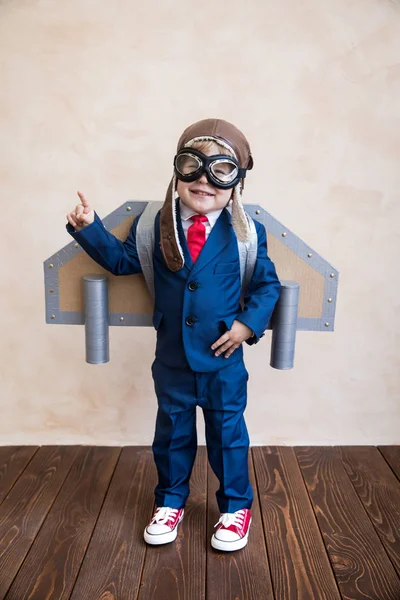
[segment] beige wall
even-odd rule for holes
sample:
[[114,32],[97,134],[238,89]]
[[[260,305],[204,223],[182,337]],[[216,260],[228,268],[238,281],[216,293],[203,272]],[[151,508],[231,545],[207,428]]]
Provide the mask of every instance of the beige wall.
[[[400,94],[400,4],[389,0],[308,0],[204,2],[194,4],[181,0],[144,2],[93,0],[5,0],[0,5],[0,75],[1,297],[1,359],[0,444],[98,443],[105,444],[151,444],[156,407],[150,372],[156,334],[149,328],[111,328],[111,363],[96,367],[84,363],[84,327],[45,325],[42,261],[71,240],[64,228],[66,214],[76,202],[75,189],[82,189],[103,217],[128,199],[162,199],[169,179],[175,144],[183,128],[197,119],[216,115],[235,122],[250,138],[256,163],[246,186],[245,201],[259,203],[341,271],[335,333],[298,333],[295,369],[285,373],[269,368],[270,332],[256,347],[245,349],[250,379],[247,418],[252,444],[400,444],[399,360]],[[204,441],[201,417],[200,442]]]

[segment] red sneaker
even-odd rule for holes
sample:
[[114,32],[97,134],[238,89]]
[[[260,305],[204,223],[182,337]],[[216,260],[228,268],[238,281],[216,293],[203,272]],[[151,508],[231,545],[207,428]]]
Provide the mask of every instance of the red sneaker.
[[157,545],[168,543],[176,540],[178,525],[182,520],[184,515],[184,508],[176,509],[168,507],[159,507],[156,510],[149,524],[144,531],[144,539],[148,544]]
[[242,509],[232,513],[227,513],[221,514],[219,521],[215,526],[217,529],[211,539],[211,544],[214,549],[225,551],[231,551],[238,550],[246,546],[248,539],[249,530],[251,522],[251,513],[250,509]]

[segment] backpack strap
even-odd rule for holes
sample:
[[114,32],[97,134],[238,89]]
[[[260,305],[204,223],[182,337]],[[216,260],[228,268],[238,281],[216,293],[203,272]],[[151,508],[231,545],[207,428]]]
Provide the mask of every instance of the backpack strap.
[[149,292],[154,301],[155,296],[154,283],[154,272],[153,259],[155,239],[154,226],[156,216],[160,209],[159,202],[148,202],[144,210],[139,219],[136,234],[136,246],[143,275]]
[[241,295],[240,302],[243,309],[244,303],[244,298],[253,275],[258,251],[258,237],[254,221],[248,213],[245,213],[248,221],[251,236],[249,242],[244,242],[238,241],[238,246],[240,266],[241,288]]

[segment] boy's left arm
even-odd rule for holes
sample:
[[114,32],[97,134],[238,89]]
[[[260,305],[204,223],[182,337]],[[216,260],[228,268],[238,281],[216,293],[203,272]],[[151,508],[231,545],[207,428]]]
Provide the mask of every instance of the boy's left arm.
[[266,234],[264,226],[255,220],[258,239],[258,249],[254,272],[245,297],[243,310],[234,318],[231,326],[211,347],[217,357],[222,354],[227,358],[245,341],[250,345],[257,343],[264,334],[269,322],[276,303],[280,294],[281,285],[277,276],[274,264],[268,256]]
[[267,251],[267,243],[265,227],[260,223],[255,220],[258,238],[258,249],[254,272],[245,297],[243,311],[237,315],[236,320],[241,322],[251,329],[254,335],[245,341],[250,345],[258,342],[263,335],[267,327],[280,294],[281,285],[277,276],[274,264],[269,257]]

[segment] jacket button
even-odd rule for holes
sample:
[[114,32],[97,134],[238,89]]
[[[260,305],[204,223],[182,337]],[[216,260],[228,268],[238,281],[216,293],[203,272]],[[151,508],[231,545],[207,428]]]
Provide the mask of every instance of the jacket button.
[[188,285],[188,289],[191,291],[195,291],[198,287],[198,283],[195,281],[190,281]]
[[192,316],[190,316],[186,318],[185,322],[187,326],[191,326],[195,323],[196,319]]

